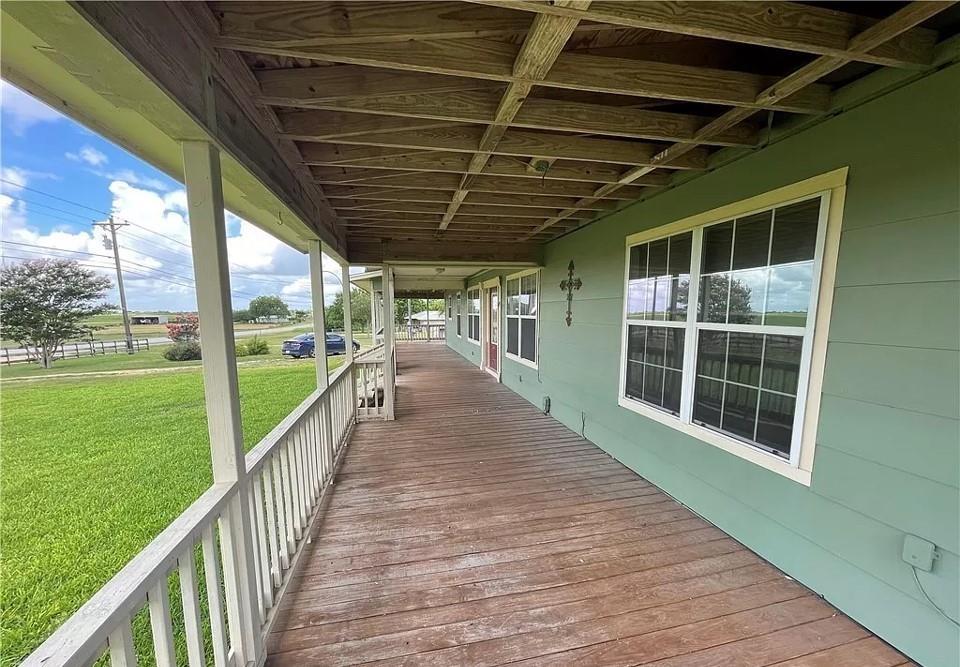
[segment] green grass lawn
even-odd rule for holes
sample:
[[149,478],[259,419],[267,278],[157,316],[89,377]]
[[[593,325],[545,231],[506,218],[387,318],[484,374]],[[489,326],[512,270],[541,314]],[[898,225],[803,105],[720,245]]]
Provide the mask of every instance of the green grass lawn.
[[[201,373],[195,372],[90,377],[6,383],[2,387],[0,478],[0,533],[3,575],[0,585],[0,665],[14,665],[33,649],[212,483]],[[245,447],[251,448],[315,388],[314,360],[263,365],[240,365],[239,375]],[[342,364],[342,356],[329,359],[330,370]],[[54,369],[67,371],[67,361]]]

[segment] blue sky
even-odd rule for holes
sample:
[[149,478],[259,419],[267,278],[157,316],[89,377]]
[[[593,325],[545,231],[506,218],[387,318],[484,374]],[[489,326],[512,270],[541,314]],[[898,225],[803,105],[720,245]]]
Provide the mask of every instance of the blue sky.
[[[4,81],[0,93],[0,201],[2,253],[6,263],[39,256],[72,257],[115,279],[110,252],[91,223],[107,219],[107,213],[134,224],[118,232],[128,304],[132,311],[195,310],[185,192],[181,184],[117,146]],[[265,232],[227,212],[234,309],[245,307],[253,295],[278,294],[293,308],[309,309],[308,258]],[[328,303],[341,288],[335,279],[326,275],[326,299]],[[339,276],[340,266],[325,256],[324,266]],[[113,303],[120,302],[115,291],[107,298]]]

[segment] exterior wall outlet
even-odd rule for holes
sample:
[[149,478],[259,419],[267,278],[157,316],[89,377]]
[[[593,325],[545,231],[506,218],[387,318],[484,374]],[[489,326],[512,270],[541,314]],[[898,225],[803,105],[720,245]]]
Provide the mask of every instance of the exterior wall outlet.
[[908,534],[904,539],[902,554],[902,559],[907,563],[918,569],[928,572],[932,570],[933,564],[936,557],[936,545],[917,536]]

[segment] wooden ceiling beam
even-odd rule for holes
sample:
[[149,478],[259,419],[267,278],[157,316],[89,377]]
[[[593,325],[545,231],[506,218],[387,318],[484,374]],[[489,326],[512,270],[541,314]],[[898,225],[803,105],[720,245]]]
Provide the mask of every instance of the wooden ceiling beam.
[[[484,175],[477,178],[473,186],[474,191],[497,193],[556,196],[582,198],[593,194],[597,187],[589,183],[511,178]],[[456,191],[460,180],[455,174],[431,174],[399,172],[387,179],[346,184],[355,187],[364,187],[372,190],[385,192],[391,189],[440,190]],[[600,199],[633,200],[649,192],[648,188],[637,186],[635,183],[625,188],[619,188],[598,198]],[[318,177],[318,182],[326,186],[341,186],[345,184],[333,179]]]
[[560,16],[574,16],[584,20],[631,28],[638,28],[783,49],[818,55],[829,55],[879,65],[910,68],[923,67],[930,64],[937,35],[933,30],[914,28],[873,49],[854,49],[849,46],[850,38],[877,23],[876,19],[827,8],[791,2],[760,0],[745,2],[714,0],[710,2],[646,2],[596,1],[586,11],[555,6],[551,3],[522,0],[472,0],[478,4]]
[[[392,188],[385,191],[368,188],[361,188],[330,186],[325,189],[332,204],[338,208],[364,209],[367,205],[382,202],[418,202],[447,204],[451,198],[448,191],[440,190],[415,190]],[[572,206],[577,200],[567,197],[505,194],[472,191],[464,203],[493,206],[562,209]],[[616,201],[598,201],[588,210],[607,211],[617,208]]]
[[[941,2],[915,0],[881,21],[875,23],[848,41],[847,50],[853,52],[868,52],[906,32],[957,2]],[[821,56],[805,66],[784,77],[757,96],[764,101],[789,96],[852,61],[850,57]],[[700,134],[704,137],[723,131],[746,119],[753,111],[742,107],[731,109],[701,129]],[[598,189],[590,197],[584,198],[583,203],[588,203],[617,190],[650,173],[656,166],[634,167],[625,173],[619,183],[605,185]],[[661,164],[669,162],[695,147],[695,143],[677,143],[663,150],[654,160]],[[567,209],[537,228],[538,233],[562,220],[568,218],[581,209],[579,201],[577,206]]]
[[749,73],[665,63],[565,52],[556,57],[555,66],[543,79],[529,79],[512,69],[520,49],[514,45],[482,39],[422,41],[399,43],[282,47],[270,42],[236,38],[225,30],[217,41],[219,47],[357,65],[523,84],[534,84],[557,88],[644,97],[815,113],[827,110],[831,90],[826,86],[816,86],[786,97],[767,107],[758,106],[756,95],[776,79],[771,77]]
[[[588,134],[637,139],[672,141],[686,141],[709,121],[710,117],[625,107],[528,97],[509,125],[519,128]],[[496,115],[501,93],[487,90],[431,94],[421,93],[383,97],[349,98],[306,104],[288,104],[294,100],[274,100],[284,105],[320,109],[324,111],[283,112],[293,126],[308,124],[329,133],[329,111],[343,114],[340,125],[349,123],[351,115],[377,115],[415,119],[421,124],[425,121],[488,124],[498,123]],[[718,145],[753,145],[757,138],[757,128],[745,125],[716,138]],[[353,118],[354,126],[371,122]]]
[[[437,151],[417,151],[409,149],[311,143],[303,143],[300,147],[305,163],[315,167],[325,167],[329,169],[314,169],[314,174],[336,175],[342,173],[346,178],[372,180],[388,178],[396,171],[417,172],[462,173],[468,166],[469,154]],[[609,183],[618,181],[624,168],[602,163],[551,159],[549,167],[545,172],[538,172],[527,162],[511,156],[493,156],[484,169],[483,174],[541,180],[567,180],[581,182]],[[640,184],[659,186],[668,185],[671,179],[668,172],[650,175]],[[691,160],[689,166],[696,164]]]
[[[663,147],[646,142],[567,135],[511,129],[503,135],[500,142],[490,148],[494,154],[521,158],[525,161],[532,157],[640,166],[645,165]],[[318,138],[312,132],[310,123],[300,122],[304,119],[298,114],[297,125],[284,116],[285,136],[305,142],[327,143],[400,149],[471,153],[476,152],[485,133],[482,127],[464,125],[429,129],[401,130],[391,133],[380,133],[339,137],[335,139]],[[680,168],[705,168],[707,155],[704,149],[692,150]],[[309,149],[302,147],[302,153]]]
[[502,264],[508,262],[514,262],[529,266],[535,266],[540,263],[542,250],[537,242],[517,243],[513,241],[466,243],[454,240],[441,240],[433,239],[422,241],[385,240],[352,238],[348,236],[348,251],[352,262],[356,264],[379,264],[384,262],[407,261],[418,261],[438,263],[453,262],[489,263]]
[[[648,61],[641,61],[568,52],[559,56],[544,85],[559,88],[569,88],[681,101],[757,108],[757,94],[775,81],[776,77],[712,68]],[[495,112],[499,95],[496,81],[480,81],[471,87],[464,83],[471,79],[405,72],[397,78],[414,77],[405,91],[398,93],[395,86],[384,86],[385,94],[377,95],[369,88],[363,95],[331,95],[326,86],[325,70],[366,69],[356,66],[304,67],[285,70],[281,85],[272,85],[265,91],[260,103],[285,106],[363,111],[369,113],[391,113],[410,115],[410,105],[428,103],[431,95],[438,98],[431,106],[434,117],[443,118],[444,105],[455,105],[455,109],[473,113],[467,122],[479,122],[477,116],[490,117]],[[816,84],[770,106],[774,110],[801,113],[821,113],[830,105],[830,87]],[[428,85],[432,81],[441,82],[448,79],[458,82],[444,87],[439,83]],[[582,87],[585,74],[590,76],[590,88]],[[388,70],[365,68],[380,75]]]
[[[366,202],[358,206],[347,200],[335,200],[332,204],[341,218],[352,217],[352,218],[365,217],[367,213],[386,214],[395,212],[408,213],[444,213],[449,203],[405,202],[376,201]],[[530,218],[542,220],[556,215],[561,210],[542,207],[517,207],[462,203],[458,211],[463,214],[497,218]],[[585,211],[580,217],[588,218],[593,216],[592,211]],[[377,217],[375,214],[368,217]]]
[[438,94],[476,90],[490,90],[502,84],[473,78],[455,77],[373,68],[355,65],[338,65],[322,67],[288,68],[254,71],[261,90],[260,103],[279,106],[313,106],[345,99],[384,98],[394,95],[425,94]]
[[247,2],[234,0],[209,2],[210,6],[220,21],[222,32],[237,41],[274,45],[279,48],[331,44],[335,45],[404,43],[418,40],[455,39],[486,37],[511,37],[528,32],[531,16],[523,12],[467,4],[460,2],[425,2],[409,1],[369,2]]
[[[319,141],[323,140],[328,141],[346,137],[379,134],[386,134],[398,131],[440,129],[458,126],[458,123],[433,119],[415,119],[380,115],[348,113],[320,110],[311,111],[310,123],[313,139]],[[278,118],[285,116],[296,118],[299,112],[278,112]],[[282,120],[279,126],[280,135],[287,138],[296,139],[286,133]]]

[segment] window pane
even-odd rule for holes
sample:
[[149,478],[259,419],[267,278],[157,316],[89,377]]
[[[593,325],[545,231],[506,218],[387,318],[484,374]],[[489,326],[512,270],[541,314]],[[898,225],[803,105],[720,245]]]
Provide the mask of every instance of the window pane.
[[664,364],[665,349],[666,343],[666,330],[662,327],[647,327],[647,337],[646,352],[644,358],[645,363],[661,366]]
[[731,276],[728,322],[734,324],[761,324],[763,320],[763,310],[769,269],[763,268],[733,272]]
[[651,318],[657,320],[664,320],[669,306],[672,300],[672,279],[666,275],[655,278],[653,304]]
[[663,381],[663,369],[658,367],[647,365],[644,371],[643,396],[643,400],[658,406],[662,405]]
[[767,211],[736,220],[733,260],[733,270],[744,269],[766,266],[769,251],[772,211]]
[[803,338],[798,336],[790,336],[768,335],[766,339],[764,354],[763,371],[761,386],[765,389],[769,389],[789,394],[796,394],[798,384]]
[[643,377],[644,367],[642,363],[632,361],[628,361],[626,372],[625,395],[630,398],[638,400],[642,400]]
[[731,332],[729,338],[727,362],[726,379],[731,381],[754,386],[760,386],[760,371],[764,336],[760,334],[754,334]]
[[768,292],[764,324],[802,327],[806,325],[812,286],[813,270],[813,261],[770,268],[770,282]]
[[698,351],[697,374],[720,379],[725,378],[727,338],[727,332],[701,331]]
[[681,369],[683,365],[684,343],[685,329],[672,327],[666,329],[666,339],[665,366],[670,368]]
[[774,449],[786,458],[789,456],[796,402],[794,398],[761,391],[757,429],[756,441]]
[[642,362],[644,357],[647,328],[642,326],[638,326],[630,325],[628,329],[627,354],[628,359],[633,361]]
[[689,275],[691,267],[692,233],[691,232],[670,237],[668,270],[670,275],[674,276]]
[[727,383],[725,387],[725,392],[721,430],[739,436],[748,440],[753,440],[755,427],[758,396],[758,390]]
[[521,321],[521,347],[520,356],[532,362],[536,362],[536,346],[537,342],[536,333],[536,319],[524,318]]
[[646,313],[647,295],[647,281],[644,279],[630,280],[627,287],[627,317],[633,319],[643,319]]
[[697,378],[695,389],[693,412],[693,421],[719,428],[721,422],[720,417],[723,395],[723,382],[701,378]]
[[701,279],[700,294],[700,302],[698,320],[703,322],[726,323],[729,291],[729,274],[722,273],[709,276],[705,276]]
[[687,318],[687,310],[689,290],[689,275],[684,275],[683,277],[672,278],[670,296],[666,311],[666,319],[669,321],[685,321]]
[[515,315],[519,314],[519,293],[520,283],[519,279],[506,280],[506,315]]
[[730,256],[733,237],[733,221],[707,227],[703,231],[702,269],[704,274],[726,271],[730,269],[731,256]]
[[667,261],[668,239],[660,239],[649,244],[649,262],[648,277],[663,276],[667,274]]
[[630,261],[629,280],[631,281],[646,278],[647,257],[648,245],[643,243],[642,245],[634,246],[630,249]]
[[537,311],[537,274],[531,274],[521,278],[521,295],[526,298],[527,312],[522,314],[535,315]]
[[679,414],[681,395],[682,371],[666,370],[664,378],[664,397],[662,407],[674,414]]
[[515,355],[519,355],[519,318],[515,317],[507,317],[507,352]]
[[773,265],[814,259],[821,197],[788,206],[776,209],[775,214],[771,260]]

